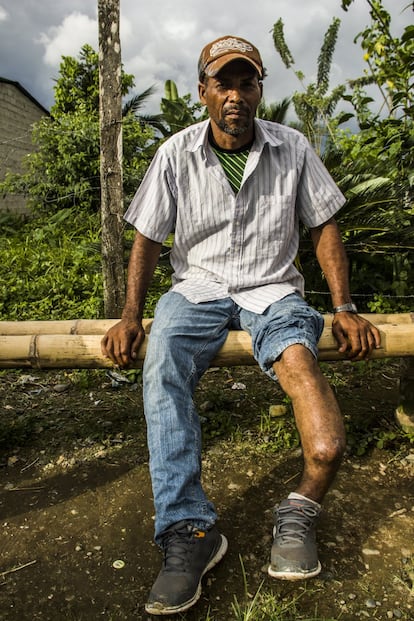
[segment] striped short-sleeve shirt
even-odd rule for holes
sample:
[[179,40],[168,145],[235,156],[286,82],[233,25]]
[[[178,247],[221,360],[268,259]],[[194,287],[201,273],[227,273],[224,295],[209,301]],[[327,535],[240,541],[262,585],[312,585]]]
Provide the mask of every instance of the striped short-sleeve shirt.
[[157,242],[163,242],[170,232],[174,232],[174,243],[171,255],[173,274],[172,288],[194,303],[230,297],[242,308],[261,313],[272,303],[293,292],[304,293],[303,278],[294,265],[299,243],[299,220],[310,228],[319,226],[331,218],[346,201],[304,136],[294,129],[271,122],[255,119],[255,138],[248,157],[239,191],[234,192],[222,167],[208,140],[209,120],[198,123],[176,134],[160,146],[124,217],[143,235]]

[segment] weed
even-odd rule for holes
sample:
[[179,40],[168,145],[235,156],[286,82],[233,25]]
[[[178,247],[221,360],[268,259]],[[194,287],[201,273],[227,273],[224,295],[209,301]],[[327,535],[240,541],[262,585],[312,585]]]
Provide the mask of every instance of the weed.
[[333,619],[323,619],[315,615],[310,617],[301,613],[298,607],[299,600],[306,592],[304,589],[299,595],[293,596],[290,595],[287,599],[278,599],[273,593],[265,592],[263,588],[263,581],[253,595],[249,593],[247,578],[243,562],[241,557],[239,557],[242,571],[244,596],[245,602],[239,602],[236,596],[232,605],[233,616],[234,621],[298,621],[299,619],[303,621],[336,621]]
[[91,388],[96,388],[96,386],[101,384],[104,378],[103,371],[98,369],[90,370],[92,369],[75,369],[67,373],[67,377],[73,385],[83,390],[88,390]]

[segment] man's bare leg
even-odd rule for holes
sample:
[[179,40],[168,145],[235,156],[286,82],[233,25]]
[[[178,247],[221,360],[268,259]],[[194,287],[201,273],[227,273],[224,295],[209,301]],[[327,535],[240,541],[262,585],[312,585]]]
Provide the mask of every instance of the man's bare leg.
[[291,399],[296,423],[302,444],[304,463],[303,475],[296,492],[316,502],[320,503],[328,490],[338,470],[345,447],[345,430],[341,413],[335,397],[331,388],[310,351],[301,345],[293,345],[286,349],[280,358],[273,366],[282,388]]
[[320,510],[320,504],[331,484],[339,467],[345,446],[345,431],[342,417],[335,396],[312,354],[303,345],[294,345],[286,349],[279,360],[273,365],[281,386],[291,399],[297,427],[300,435],[303,450],[304,466],[302,478],[296,490],[275,509],[274,541],[271,554],[271,563],[268,571],[271,576],[279,579],[296,580],[315,576],[322,570],[318,559],[315,532],[315,526]]

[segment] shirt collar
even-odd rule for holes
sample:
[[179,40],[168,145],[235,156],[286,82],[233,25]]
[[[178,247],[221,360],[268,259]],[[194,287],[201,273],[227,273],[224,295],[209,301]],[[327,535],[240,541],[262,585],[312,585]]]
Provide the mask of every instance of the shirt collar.
[[284,143],[272,133],[268,130],[266,122],[264,122],[259,119],[255,119],[255,140],[252,147],[256,150],[262,150],[265,143],[269,143],[270,147],[277,147]]
[[200,147],[204,147],[204,153],[208,143],[208,132],[210,123],[209,119],[201,122],[196,125],[195,128],[199,132],[196,132],[195,137],[192,143],[190,143],[187,150],[192,152],[196,152]]
[[[259,119],[254,119],[255,127],[255,139],[251,150],[261,151],[265,143],[269,143],[270,146],[275,147],[279,146],[284,142],[277,138],[269,131],[264,123],[261,123]],[[200,147],[204,147],[204,153],[208,145],[208,134],[210,122],[208,118],[207,120],[198,123],[198,130],[192,143],[189,144],[188,149],[189,151],[193,152],[197,151]]]

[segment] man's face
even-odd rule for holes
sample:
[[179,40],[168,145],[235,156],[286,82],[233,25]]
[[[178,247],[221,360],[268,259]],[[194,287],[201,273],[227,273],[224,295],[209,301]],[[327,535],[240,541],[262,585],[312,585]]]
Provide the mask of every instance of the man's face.
[[230,135],[243,143],[252,138],[254,116],[262,95],[262,86],[257,73],[249,64],[243,61],[237,60],[228,64],[214,77],[209,77],[206,82],[199,84],[199,92],[200,100],[207,108],[211,121],[214,136],[219,145],[218,137],[222,136],[225,141]]

